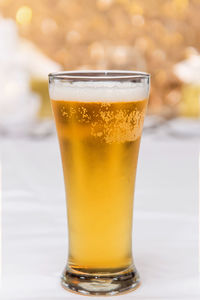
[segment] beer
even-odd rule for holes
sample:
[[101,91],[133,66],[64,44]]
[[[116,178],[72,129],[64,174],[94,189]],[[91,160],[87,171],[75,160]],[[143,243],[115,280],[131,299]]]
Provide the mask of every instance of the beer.
[[132,254],[132,220],[136,170],[141,136],[144,118],[147,105],[147,94],[138,92],[133,89],[126,93],[125,83],[112,88],[103,82],[97,84],[84,82],[82,86],[64,88],[61,93],[61,86],[50,93],[61,153],[66,192],[69,242],[69,253],[67,271],[82,274],[119,274],[125,270],[134,270]]

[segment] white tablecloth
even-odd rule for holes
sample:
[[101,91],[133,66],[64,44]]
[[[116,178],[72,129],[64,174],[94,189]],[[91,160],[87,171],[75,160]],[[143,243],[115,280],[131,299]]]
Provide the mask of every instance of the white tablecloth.
[[[141,287],[134,292],[118,297],[118,299],[126,298],[142,300],[147,299],[161,300],[166,299],[200,299],[200,293],[198,274],[198,164],[199,148],[197,140],[191,139],[179,139],[144,135],[141,146],[137,178],[135,199],[133,237],[133,251],[136,265],[140,274],[142,282]],[[83,296],[72,294],[62,289],[59,277],[65,264],[67,256],[67,229],[64,190],[58,144],[55,136],[41,140],[1,138],[0,143],[1,150],[2,182],[3,241],[2,252],[3,269],[2,273],[3,281],[0,299],[18,300],[61,300],[75,298],[83,299]]]

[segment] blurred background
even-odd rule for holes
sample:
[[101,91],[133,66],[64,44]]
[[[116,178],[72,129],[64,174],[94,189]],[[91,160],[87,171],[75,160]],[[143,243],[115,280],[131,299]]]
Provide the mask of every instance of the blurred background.
[[62,70],[93,69],[114,69],[137,70],[151,73],[151,90],[149,104],[141,146],[137,177],[134,211],[134,235],[133,240],[136,263],[143,282],[142,286],[135,295],[139,295],[139,299],[199,299],[199,283],[194,287],[194,279],[198,272],[199,243],[198,230],[199,223],[198,192],[199,188],[198,169],[200,130],[200,0],[0,0],[0,168],[2,164],[2,244],[3,282],[8,296],[0,299],[24,300],[31,299],[39,300],[52,299],[56,300],[69,299],[59,285],[59,277],[66,261],[67,235],[63,179],[58,145],[55,133],[48,93],[47,73]]
[[48,97],[47,82],[47,76],[49,72],[61,70],[88,69],[114,69],[137,70],[149,72],[152,76],[151,94],[148,113],[153,117],[148,126],[154,128],[166,121],[179,117],[198,119],[200,115],[200,30],[199,24],[200,12],[200,0],[67,0],[45,0],[41,1],[31,0],[0,0],[0,82],[1,86],[0,107],[0,132],[6,134],[10,132],[21,133],[25,131],[24,125],[26,122],[26,133],[36,135],[51,133],[51,126],[49,122],[52,116]]

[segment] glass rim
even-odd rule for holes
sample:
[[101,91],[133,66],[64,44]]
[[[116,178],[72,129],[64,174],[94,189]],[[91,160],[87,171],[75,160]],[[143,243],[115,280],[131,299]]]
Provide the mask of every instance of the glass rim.
[[137,71],[117,70],[76,70],[74,71],[67,71],[53,72],[48,74],[49,79],[67,80],[82,81],[88,81],[92,80],[97,81],[119,81],[139,79],[148,79],[152,76],[149,73]]

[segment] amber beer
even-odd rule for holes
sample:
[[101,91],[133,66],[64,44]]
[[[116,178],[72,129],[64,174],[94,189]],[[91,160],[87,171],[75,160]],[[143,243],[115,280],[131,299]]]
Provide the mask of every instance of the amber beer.
[[[63,285],[73,291],[88,294],[112,294],[125,291],[136,286],[140,280],[133,264],[132,251],[132,227],[133,201],[138,155],[143,124],[147,103],[148,90],[143,87],[133,88],[137,83],[115,82],[107,82],[103,81],[93,82],[85,81],[72,84],[50,82],[50,95],[61,152],[66,191],[69,241],[69,250],[67,267],[63,275]],[[122,284],[122,276],[127,277],[124,284]]]

